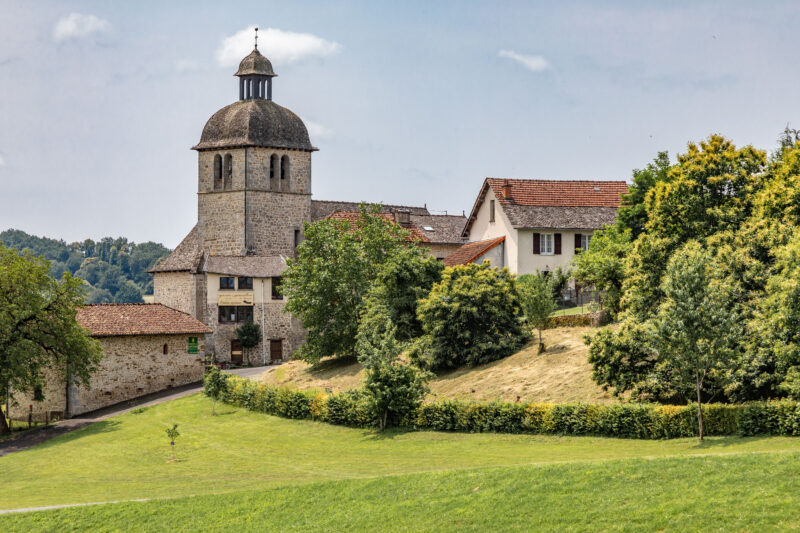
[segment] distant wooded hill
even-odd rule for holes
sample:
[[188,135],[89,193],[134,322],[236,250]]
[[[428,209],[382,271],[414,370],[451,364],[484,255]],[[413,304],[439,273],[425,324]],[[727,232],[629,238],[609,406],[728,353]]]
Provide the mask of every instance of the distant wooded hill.
[[22,251],[28,249],[34,256],[42,256],[50,262],[50,274],[59,279],[65,270],[87,282],[87,303],[108,303],[143,302],[142,296],[153,293],[152,275],[146,272],[172,251],[159,243],[151,242],[136,244],[122,237],[116,239],[107,237],[97,242],[90,239],[68,244],[62,240],[34,236],[20,230],[11,229],[0,233],[0,241],[8,247]]

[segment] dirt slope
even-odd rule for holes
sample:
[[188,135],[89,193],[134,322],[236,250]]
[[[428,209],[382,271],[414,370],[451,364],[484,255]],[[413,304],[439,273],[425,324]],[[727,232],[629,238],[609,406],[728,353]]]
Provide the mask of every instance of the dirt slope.
[[[583,342],[583,335],[592,332],[593,328],[558,328],[546,331],[544,338],[548,351],[538,355],[536,345],[530,345],[519,352],[505,359],[476,367],[461,369],[440,375],[430,383],[431,393],[438,398],[456,398],[482,400],[502,399],[514,400],[518,394],[525,401],[548,402],[609,402],[613,399],[591,380],[591,367],[586,360],[587,348]],[[324,361],[314,368],[301,361],[293,361],[267,370],[260,378],[271,384],[336,391],[358,387],[363,377],[363,370],[357,362],[351,361]]]

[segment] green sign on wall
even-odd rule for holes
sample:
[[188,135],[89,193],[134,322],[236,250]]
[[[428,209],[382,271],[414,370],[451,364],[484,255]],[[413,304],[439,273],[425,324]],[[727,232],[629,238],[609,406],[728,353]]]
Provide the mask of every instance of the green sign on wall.
[[198,352],[198,337],[189,337],[188,340],[188,353],[191,354],[197,354]]

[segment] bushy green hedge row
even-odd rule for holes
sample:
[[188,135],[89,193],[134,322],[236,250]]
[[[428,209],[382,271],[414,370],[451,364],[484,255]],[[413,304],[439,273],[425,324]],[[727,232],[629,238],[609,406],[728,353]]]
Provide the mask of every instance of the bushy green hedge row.
[[[407,427],[419,430],[577,435],[592,435],[622,438],[655,439],[697,436],[696,406],[666,406],[651,404],[562,404],[491,402],[487,403],[447,400],[422,405],[406,423]],[[250,410],[295,419],[308,419],[354,427],[372,427],[377,424],[368,399],[360,389],[332,395],[271,386],[231,375],[220,400]],[[710,404],[704,406],[704,434],[709,435],[800,435],[800,402],[783,400],[734,405]]]

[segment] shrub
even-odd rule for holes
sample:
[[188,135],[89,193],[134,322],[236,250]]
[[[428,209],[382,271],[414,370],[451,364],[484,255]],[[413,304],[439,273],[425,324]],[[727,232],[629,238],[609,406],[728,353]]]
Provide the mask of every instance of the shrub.
[[[444,400],[420,405],[405,416],[400,423],[419,430],[573,435],[590,435],[620,438],[653,439],[696,437],[698,431],[696,405],[673,406],[637,403],[603,405],[578,403],[570,404],[491,402],[471,402],[456,400]],[[295,419],[309,419],[353,427],[376,427],[377,421],[372,396],[361,389],[332,394],[294,390],[257,383],[231,375],[222,401],[258,412]],[[703,404],[704,424],[707,435],[800,435],[800,401],[783,400],[732,405],[728,404]]]
[[442,280],[434,285],[428,297],[420,301],[417,312],[424,334],[411,352],[412,359],[422,368],[437,369],[454,368],[464,365],[477,365],[509,356],[522,346],[526,339],[522,324],[522,310],[513,276],[505,269],[500,270],[485,262],[481,266],[473,263],[446,268],[442,275]]

